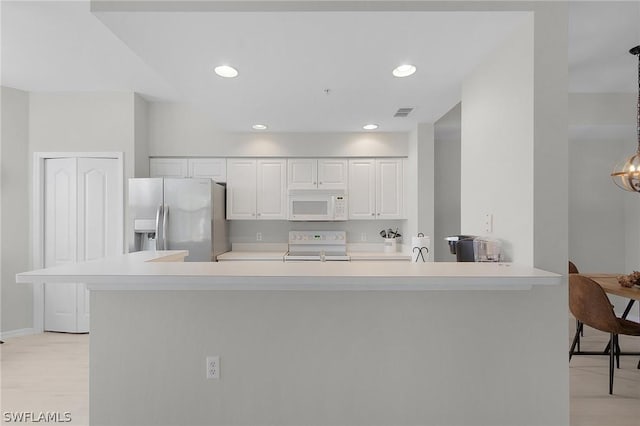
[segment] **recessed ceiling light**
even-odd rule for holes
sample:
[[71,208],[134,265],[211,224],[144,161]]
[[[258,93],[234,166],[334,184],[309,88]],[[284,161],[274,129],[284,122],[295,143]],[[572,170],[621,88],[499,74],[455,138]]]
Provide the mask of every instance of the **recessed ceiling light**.
[[392,74],[396,77],[406,77],[411,75],[415,73],[417,68],[413,65],[409,64],[404,64],[395,68],[392,72]]
[[376,124],[367,124],[363,126],[363,129],[368,130],[376,130],[379,126]]
[[214,72],[221,77],[230,78],[236,77],[238,75],[238,71],[234,68],[230,66],[226,65],[223,65],[215,67]]
[[267,125],[261,124],[255,124],[251,127],[255,130],[265,130],[269,127]]

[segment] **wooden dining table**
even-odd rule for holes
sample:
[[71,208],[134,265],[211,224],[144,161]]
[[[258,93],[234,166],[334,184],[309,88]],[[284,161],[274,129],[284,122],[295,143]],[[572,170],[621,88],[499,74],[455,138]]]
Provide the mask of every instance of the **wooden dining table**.
[[629,299],[627,306],[621,318],[626,318],[628,315],[635,301],[640,301],[640,287],[636,286],[630,288],[621,286],[618,281],[618,277],[623,274],[614,274],[595,273],[591,274],[580,274],[597,282],[604,290],[607,294],[611,294],[623,297]]
[[[630,299],[621,317],[622,318],[626,319],[633,306],[636,301],[640,302],[640,287],[636,286],[630,288],[621,286],[618,281],[618,277],[623,274],[599,273],[592,273],[588,274],[580,274],[591,279],[599,284],[607,294],[610,294]],[[609,343],[603,351],[581,351],[580,348],[579,337],[578,339],[578,350],[574,351],[573,355],[599,355],[608,354],[609,348]],[[627,352],[621,351],[619,355],[640,355],[640,352]],[[639,362],[638,368],[640,368],[640,364]]]

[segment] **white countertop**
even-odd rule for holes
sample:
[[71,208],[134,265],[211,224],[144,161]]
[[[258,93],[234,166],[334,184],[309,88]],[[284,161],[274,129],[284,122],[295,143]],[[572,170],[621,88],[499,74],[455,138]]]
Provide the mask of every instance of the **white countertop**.
[[457,263],[453,262],[423,263],[362,261],[358,262],[196,262],[162,261],[163,256],[175,259],[185,252],[177,251],[159,252],[138,252],[91,261],[65,265],[18,274],[16,278],[18,283],[43,282],[85,282],[90,290],[383,290],[525,290],[538,285],[559,285],[562,281],[561,275],[526,266],[506,263]]

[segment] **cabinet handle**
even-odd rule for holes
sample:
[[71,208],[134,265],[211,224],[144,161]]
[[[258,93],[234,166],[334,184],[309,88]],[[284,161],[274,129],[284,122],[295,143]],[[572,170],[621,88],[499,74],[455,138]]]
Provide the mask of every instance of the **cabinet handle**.
[[261,213],[258,213],[257,216],[261,216]]
[[375,216],[375,213],[371,213],[371,216]]
[[380,213],[377,213],[378,216],[380,216]]
[[322,182],[317,183],[320,185],[322,185]]

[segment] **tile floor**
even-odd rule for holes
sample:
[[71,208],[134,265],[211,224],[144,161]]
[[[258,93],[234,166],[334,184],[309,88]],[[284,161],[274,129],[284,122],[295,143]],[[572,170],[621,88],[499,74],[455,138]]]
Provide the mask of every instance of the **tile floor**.
[[[47,412],[70,413],[72,421],[63,424],[78,425],[87,425],[89,416],[88,391],[88,371],[89,335],[79,335],[59,333],[46,333],[37,335],[18,337],[7,339],[7,343],[0,346],[1,366],[1,390],[0,399],[3,424],[6,412]],[[571,426],[640,426],[640,371],[637,367],[639,356],[621,357],[621,369],[615,371],[614,396],[608,395],[608,358],[604,356],[576,356],[572,360],[569,367],[571,392],[570,406]],[[583,350],[597,350],[604,347],[608,338],[605,334],[586,327],[582,346]],[[621,343],[623,350],[640,351],[640,338],[622,336]],[[575,322],[570,318],[569,323],[571,338]],[[42,424],[42,422],[26,422],[21,424]]]

